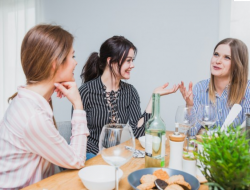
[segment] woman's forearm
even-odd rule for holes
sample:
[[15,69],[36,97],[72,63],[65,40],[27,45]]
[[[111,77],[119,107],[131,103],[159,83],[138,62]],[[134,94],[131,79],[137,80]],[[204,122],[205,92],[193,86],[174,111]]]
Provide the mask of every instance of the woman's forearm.
[[[145,111],[147,111],[145,112],[151,114],[152,112],[152,97],[151,97],[149,102]],[[143,125],[144,121],[144,117],[142,117],[138,122],[137,126],[140,127]]]

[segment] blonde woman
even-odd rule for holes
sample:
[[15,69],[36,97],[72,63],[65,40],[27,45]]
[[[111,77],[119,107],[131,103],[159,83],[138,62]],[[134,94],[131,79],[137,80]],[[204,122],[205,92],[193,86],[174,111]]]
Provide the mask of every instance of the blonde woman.
[[[206,80],[201,81],[195,85],[192,90],[192,83],[189,84],[189,88],[187,91],[182,81],[180,87],[180,91],[185,101],[188,106],[194,106],[197,112],[199,105],[203,104],[207,104],[209,102],[216,104],[217,110],[218,119],[215,125],[218,126],[222,126],[232,106],[236,103],[242,105],[242,110],[238,117],[234,120],[233,125],[235,127],[242,124],[244,122],[246,113],[250,113],[250,82],[248,79],[248,50],[246,45],[241,41],[237,39],[231,38],[226,38],[218,43],[215,47],[213,53],[210,64],[211,78]],[[197,125],[190,131],[190,135],[194,135],[199,132],[199,134],[205,132],[201,125],[197,123]]]
[[[74,81],[74,70],[77,63],[74,58],[73,41],[73,36],[69,33],[58,26],[46,25],[38,25],[31,29],[26,35],[23,40],[21,50],[21,60],[22,66],[27,82],[25,86],[20,86],[16,94],[11,97],[12,100],[0,124],[0,189],[19,189],[39,181],[55,173],[55,164],[65,168],[78,169],[84,166],[86,155],[86,151],[87,137],[89,133],[86,120],[86,116],[76,84]],[[60,135],[56,128],[54,121],[52,107],[51,96],[55,89],[58,93],[58,97],[64,95],[72,104],[74,109],[72,120],[72,133],[70,145],[68,145],[64,138]]]

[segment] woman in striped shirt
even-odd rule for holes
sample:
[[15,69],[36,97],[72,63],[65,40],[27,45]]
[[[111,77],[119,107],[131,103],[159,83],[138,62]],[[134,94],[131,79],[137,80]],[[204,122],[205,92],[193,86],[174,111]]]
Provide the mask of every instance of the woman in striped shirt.
[[[250,82],[248,79],[248,50],[246,45],[241,41],[237,39],[232,38],[228,38],[221,41],[215,46],[211,60],[210,64],[211,78],[206,80],[201,81],[194,86],[194,89],[192,89],[192,83],[189,84],[189,90],[187,91],[182,81],[180,85],[180,90],[188,106],[194,106],[197,112],[199,105],[204,104],[211,102],[216,104],[217,109],[218,119],[215,125],[218,126],[222,126],[232,106],[236,103],[242,105],[242,110],[234,121],[233,126],[235,127],[242,124],[246,118],[245,114],[250,112]],[[197,132],[202,133],[206,130],[198,123],[190,132],[190,135],[196,135]]]
[[[46,25],[37,25],[28,32],[23,40],[21,50],[21,61],[24,73],[26,77],[27,85],[19,87],[17,93],[10,98],[12,100],[0,124],[0,189],[19,189],[39,181],[55,173],[57,168],[56,165],[66,168],[78,169],[83,167],[86,159],[86,151],[87,137],[89,133],[87,126],[86,117],[81,100],[74,78],[73,72],[77,63],[74,58],[74,51],[72,47],[73,41],[73,36],[69,33],[58,26]],[[59,133],[56,128],[53,116],[51,96],[55,89],[59,97],[66,96],[73,105],[74,110],[72,120],[72,133],[70,145],[68,145],[66,141]]]
[[[137,138],[144,135],[146,121],[150,118],[152,106],[152,100],[150,100],[145,112],[141,115],[140,100],[137,90],[132,85],[120,80],[130,78],[130,73],[134,66],[133,62],[137,51],[136,47],[128,40],[121,36],[114,36],[114,37],[107,39],[101,46],[99,54],[96,52],[92,53],[83,68],[81,76],[83,84],[79,89],[83,104],[84,107],[87,114],[88,127],[90,132],[88,139],[87,150],[88,153],[97,154],[99,150],[98,146],[100,134],[103,126],[110,123],[129,123],[131,126],[135,137]],[[163,95],[171,94],[177,91],[179,87],[178,85],[174,85],[172,89],[166,89],[168,83],[155,89],[154,92]]]

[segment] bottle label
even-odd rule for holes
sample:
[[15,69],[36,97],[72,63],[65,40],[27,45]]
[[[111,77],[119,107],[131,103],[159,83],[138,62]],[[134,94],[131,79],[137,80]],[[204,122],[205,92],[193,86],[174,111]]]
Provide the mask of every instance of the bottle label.
[[165,135],[166,134],[162,135],[161,148],[161,157],[164,158],[165,161]]
[[145,148],[146,146],[145,150],[146,156],[152,157],[152,142],[153,136],[149,134],[146,134],[145,137],[145,141],[146,145]]

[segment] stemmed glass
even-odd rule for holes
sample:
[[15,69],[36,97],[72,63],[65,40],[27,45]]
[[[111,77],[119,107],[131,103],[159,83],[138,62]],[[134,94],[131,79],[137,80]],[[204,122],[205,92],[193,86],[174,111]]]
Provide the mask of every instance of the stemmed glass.
[[[109,164],[113,166],[115,166],[115,189],[118,190],[118,185],[119,181],[118,176],[118,168],[127,162],[132,158],[135,147],[135,139],[132,130],[131,126],[127,124],[108,124],[103,127],[100,137],[99,142],[99,150],[101,151],[101,155],[104,160],[105,161]],[[125,146],[129,146],[130,148],[129,149]]]
[[210,130],[211,126],[212,126],[216,123],[217,117],[217,110],[216,105],[212,103],[207,103],[209,104],[202,104],[198,107],[198,111],[197,115],[198,121],[207,131],[208,134],[211,135],[211,131]]
[[175,117],[175,122],[178,123],[179,127],[180,128],[185,131],[185,133],[187,141],[187,153],[189,149],[189,136],[190,136],[189,132],[191,128],[195,126],[196,122],[196,114],[195,110],[193,106],[189,106],[181,105],[182,106],[178,106]]

